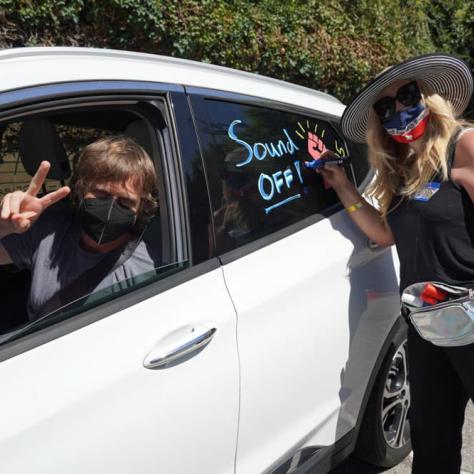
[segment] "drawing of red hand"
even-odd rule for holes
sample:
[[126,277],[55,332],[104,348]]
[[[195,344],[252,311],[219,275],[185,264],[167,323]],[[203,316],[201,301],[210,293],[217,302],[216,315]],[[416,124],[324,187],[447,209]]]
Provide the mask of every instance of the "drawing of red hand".
[[313,159],[316,160],[320,159],[321,156],[327,149],[323,141],[316,135],[309,131],[308,132],[308,138],[307,142],[308,148],[308,152]]
[[[319,160],[323,153],[327,152],[327,149],[324,143],[317,135],[312,133],[313,132],[308,131],[308,152],[314,160]],[[323,185],[326,190],[331,188],[331,186],[323,176]]]

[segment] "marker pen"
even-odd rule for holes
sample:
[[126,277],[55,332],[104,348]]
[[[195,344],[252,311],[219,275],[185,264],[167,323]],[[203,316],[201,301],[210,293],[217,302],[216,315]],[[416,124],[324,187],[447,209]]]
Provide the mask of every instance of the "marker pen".
[[342,164],[349,160],[346,159],[348,158],[333,157],[329,157],[331,158],[323,158],[318,160],[314,160],[310,162],[305,161],[303,165],[307,168],[313,169],[318,169],[322,168],[328,163]]

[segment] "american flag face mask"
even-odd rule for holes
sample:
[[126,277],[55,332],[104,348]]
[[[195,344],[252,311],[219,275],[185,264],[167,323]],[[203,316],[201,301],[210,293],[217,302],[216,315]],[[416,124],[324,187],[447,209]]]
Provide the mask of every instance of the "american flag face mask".
[[429,108],[427,108],[421,101],[414,106],[402,111],[395,113],[381,123],[388,134],[396,141],[402,143],[409,143],[416,140],[421,137],[424,133],[429,120],[430,114]]

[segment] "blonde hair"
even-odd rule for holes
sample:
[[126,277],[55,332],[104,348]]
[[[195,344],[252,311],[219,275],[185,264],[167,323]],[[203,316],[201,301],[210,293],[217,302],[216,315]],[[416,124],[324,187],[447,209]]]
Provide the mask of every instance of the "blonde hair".
[[456,119],[451,103],[447,101],[425,84],[418,81],[424,102],[430,110],[430,116],[425,133],[420,139],[424,142],[421,151],[415,154],[408,145],[394,141],[383,128],[379,118],[370,107],[369,114],[367,140],[369,149],[368,154],[369,161],[376,173],[374,181],[369,187],[367,191],[368,196],[374,198],[378,201],[382,218],[385,219],[394,196],[399,194],[404,197],[412,197],[430,181],[438,172],[444,181],[448,179],[448,147],[452,136],[458,128],[468,124],[463,120]]

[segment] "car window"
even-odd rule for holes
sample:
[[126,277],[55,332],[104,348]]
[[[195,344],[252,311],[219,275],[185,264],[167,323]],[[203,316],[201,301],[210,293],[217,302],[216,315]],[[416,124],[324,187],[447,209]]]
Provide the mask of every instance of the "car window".
[[115,283],[101,290],[95,291],[76,300],[32,322],[25,323],[25,324],[4,334],[0,334],[0,344],[12,341],[26,335],[70,318],[80,313],[111,301],[143,287],[161,280],[189,267],[189,261],[183,261],[161,266],[153,270]]
[[[138,142],[148,153],[154,163],[158,178],[159,208],[141,235],[140,257],[133,269],[133,277],[124,269],[116,284],[98,286],[99,291],[93,291],[94,297],[89,294],[64,308],[60,308],[40,323],[30,323],[27,309],[31,303],[32,288],[39,280],[30,269],[38,268],[36,250],[29,250],[40,246],[31,240],[40,220],[27,233],[19,235],[13,246],[19,257],[27,256],[21,263],[21,270],[14,265],[0,266],[0,287],[8,290],[0,302],[0,312],[3,316],[0,325],[0,340],[8,340],[12,334],[23,334],[99,305],[106,304],[113,299],[161,279],[186,267],[188,261],[177,257],[175,249],[171,247],[171,225],[167,218],[168,199],[165,190],[170,188],[163,183],[162,162],[169,147],[163,146],[161,131],[166,125],[161,112],[153,107],[157,117],[148,119],[143,116],[143,106],[136,114],[133,107],[101,106],[95,107],[88,105],[86,110],[80,107],[56,112],[34,114],[19,121],[6,121],[0,125],[1,140],[0,157],[0,197],[16,190],[26,190],[41,161],[46,159],[52,163],[50,174],[39,194],[46,194],[66,184],[70,184],[76,162],[83,147],[101,137],[113,135],[126,135]],[[64,255],[68,266],[83,254],[83,250],[76,252],[74,239],[67,240],[69,234],[65,233],[63,239],[55,239],[68,247],[60,253],[55,246],[51,247],[54,254],[54,266],[59,266],[59,255]],[[72,203],[65,199],[63,208],[72,213]],[[64,221],[72,228],[74,219],[68,219]],[[47,221],[53,223],[58,219],[55,215]],[[58,272],[58,279],[67,279]],[[31,263],[27,252],[32,252]],[[143,263],[146,253],[150,258]],[[40,265],[49,263],[41,261]]]
[[349,155],[345,144],[329,121],[269,108],[211,99],[204,99],[193,102],[210,191],[218,253],[230,250],[314,214],[326,211],[339,202],[336,193],[319,174],[305,167],[305,163],[319,158],[322,152],[328,148],[341,158]]

